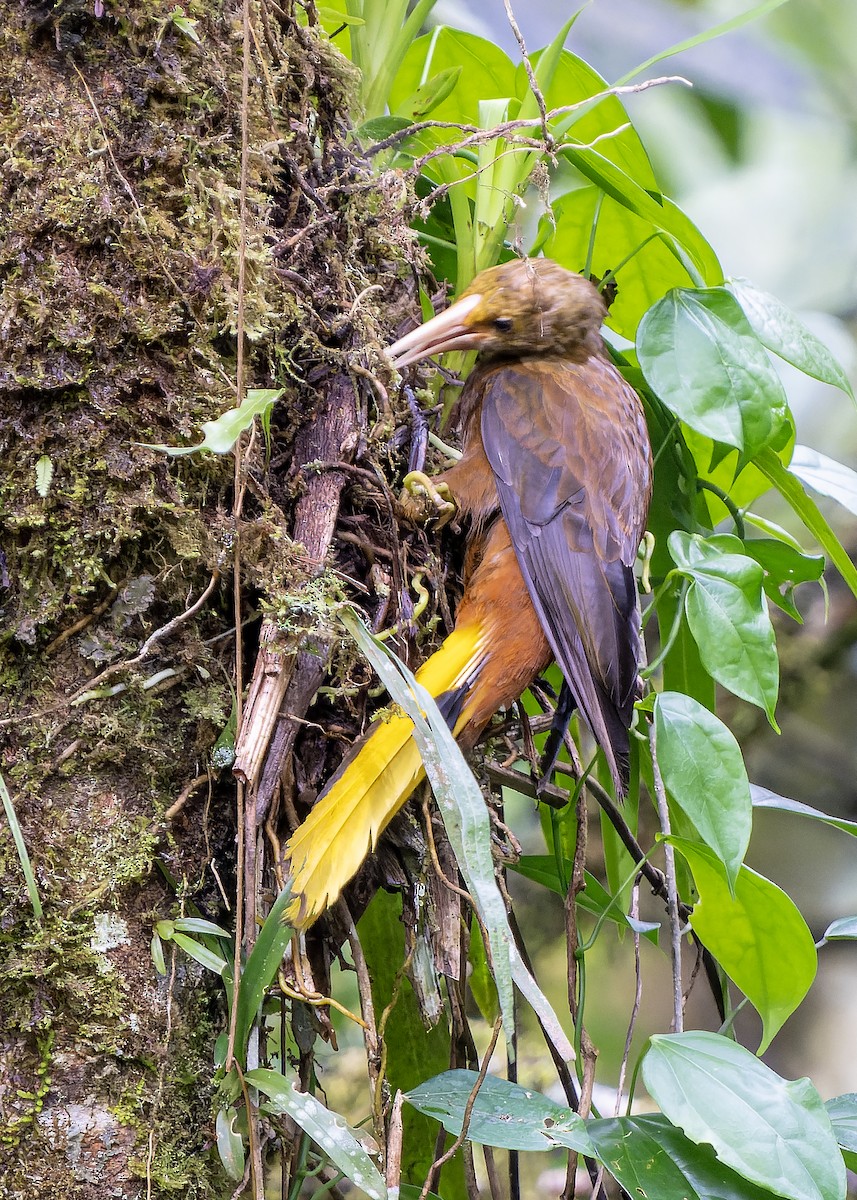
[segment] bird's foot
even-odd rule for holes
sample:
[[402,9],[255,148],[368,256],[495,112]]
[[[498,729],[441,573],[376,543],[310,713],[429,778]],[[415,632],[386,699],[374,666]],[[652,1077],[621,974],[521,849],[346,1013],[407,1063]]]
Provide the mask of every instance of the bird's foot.
[[422,523],[435,518],[437,528],[442,528],[454,518],[458,509],[448,485],[442,481],[437,483],[421,471],[412,471],[404,478],[404,488],[398,500],[406,518],[416,523]]

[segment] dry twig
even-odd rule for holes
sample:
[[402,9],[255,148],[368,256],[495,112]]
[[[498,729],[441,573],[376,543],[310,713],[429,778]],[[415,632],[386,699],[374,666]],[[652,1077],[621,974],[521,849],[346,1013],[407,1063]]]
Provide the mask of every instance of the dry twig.
[[485,1055],[476,1081],[465,1106],[461,1131],[444,1154],[436,1158],[421,1191],[419,1200],[426,1200],[430,1187],[430,1181],[445,1163],[449,1161],[463,1144],[467,1135],[474,1105],[487,1074],[490,1061],[496,1046],[502,1024],[502,1018],[498,1016],[493,1028],[492,1037]]
[[[468,148],[501,138],[509,139],[509,135],[524,129],[532,129],[538,122],[532,119],[520,119],[504,122],[488,130],[462,122],[422,121],[399,130],[367,149],[366,154],[370,157],[399,143],[418,133],[428,129],[455,129],[468,135],[463,141],[455,141],[437,148],[414,161],[412,170],[421,170],[427,161],[441,154]],[[589,105],[593,105],[606,97],[640,93],[654,87],[676,82],[691,87],[691,82],[682,76],[664,76],[633,85],[626,85],[607,89],[581,101],[549,110],[545,116],[550,121]],[[521,148],[545,148],[540,140],[529,139],[520,141]]]

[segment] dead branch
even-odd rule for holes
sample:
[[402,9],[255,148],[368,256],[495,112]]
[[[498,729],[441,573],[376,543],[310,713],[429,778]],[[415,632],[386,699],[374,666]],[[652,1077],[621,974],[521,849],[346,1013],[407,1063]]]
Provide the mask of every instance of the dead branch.
[[[291,704],[290,711],[303,717],[310,699],[323,679],[326,667],[325,655],[292,652],[282,648],[274,620],[265,620],[260,636],[260,650],[254,670],[237,743],[233,773],[254,789],[259,781],[276,723],[292,678],[297,680],[298,699],[303,705]],[[330,382],[324,404],[316,416],[298,435],[295,442],[295,463],[338,461],[346,455],[346,445],[356,426],[357,410],[354,386],[348,375],[336,375]],[[309,561],[323,565],[332,543],[345,475],[341,470],[329,470],[308,475],[305,492],[297,504],[293,533],[294,540],[304,546]],[[278,741],[275,758],[271,757],[265,774],[271,795],[298,728],[288,721],[291,726]]]

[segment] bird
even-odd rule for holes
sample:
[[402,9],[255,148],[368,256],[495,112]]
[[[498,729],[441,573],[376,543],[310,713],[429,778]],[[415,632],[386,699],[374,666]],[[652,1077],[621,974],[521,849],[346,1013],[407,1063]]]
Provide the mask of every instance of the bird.
[[[471,749],[495,713],[513,704],[554,659],[563,673],[570,708],[577,706],[605,756],[618,798],[623,798],[628,788],[631,723],[639,688],[641,637],[639,601],[633,567],[645,529],[652,484],[651,449],[641,400],[608,356],[600,331],[608,308],[593,282],[545,258],[514,259],[481,272],[450,307],[395,342],[387,351],[396,369],[453,349],[478,352],[453,414],[463,441],[460,459],[433,481],[452,493],[466,537],[463,594],[452,631],[415,677],[433,695],[463,750]],[[337,897],[374,848],[383,829],[408,799],[424,775],[410,720],[400,711],[371,727],[284,848],[293,894],[285,917],[296,928],[308,927]]]

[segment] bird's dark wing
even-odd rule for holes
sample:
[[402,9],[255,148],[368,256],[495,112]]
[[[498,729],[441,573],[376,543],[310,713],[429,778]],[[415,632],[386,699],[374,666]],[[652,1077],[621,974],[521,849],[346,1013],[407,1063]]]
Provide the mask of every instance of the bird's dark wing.
[[590,727],[604,750],[620,793],[627,786],[630,725],[635,697],[640,645],[638,601],[632,568],[643,532],[651,485],[651,462],[647,432],[638,398],[608,361],[594,356],[581,365],[558,357],[489,366],[482,373],[482,433],[485,451],[495,473],[501,505],[530,595],[558,662]]

